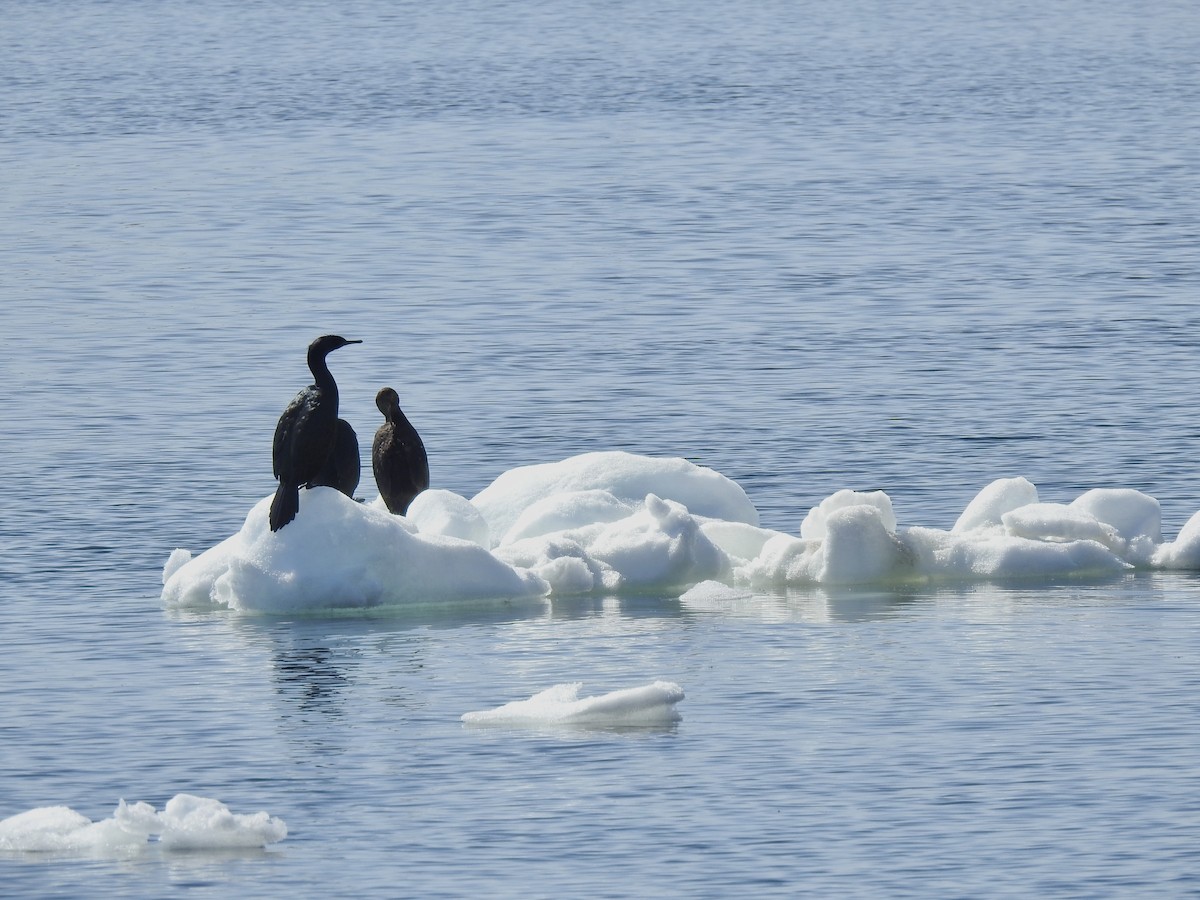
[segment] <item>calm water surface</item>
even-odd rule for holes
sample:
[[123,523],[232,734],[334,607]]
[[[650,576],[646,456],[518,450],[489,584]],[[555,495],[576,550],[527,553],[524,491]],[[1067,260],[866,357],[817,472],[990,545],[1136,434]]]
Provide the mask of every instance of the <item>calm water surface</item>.
[[[1160,499],[1168,538],[1200,507],[1195,392],[1200,301],[1200,10],[1191,2],[1030,4],[713,3],[142,3],[0,2],[0,335],[0,473],[7,487],[0,525],[0,817],[58,803],[104,819],[122,797],[157,805],[184,790],[285,819],[289,839],[261,853],[0,859],[5,894],[380,896],[1182,896],[1200,893],[1200,575],[1135,574],[1117,581],[948,586],[921,591],[806,591],[697,608],[675,596],[613,597],[296,620],[165,614],[158,600],[161,567],[174,546],[202,551],[235,531],[253,503],[272,490],[269,439],[281,408],[307,380],[302,349],[329,331],[365,341],[333,358],[344,414],[363,439],[376,429],[375,390],[392,383],[429,448],[435,484],[469,496],[511,467],[604,448],[691,458],[739,481],[772,527],[795,532],[808,509],[838,488],[886,489],[902,524],[946,527],[993,478],[1026,475],[1048,501],[1068,501],[1090,487],[1134,487]],[[682,722],[660,732],[467,730],[458,717],[573,680],[593,694],[661,678],[683,684]]]

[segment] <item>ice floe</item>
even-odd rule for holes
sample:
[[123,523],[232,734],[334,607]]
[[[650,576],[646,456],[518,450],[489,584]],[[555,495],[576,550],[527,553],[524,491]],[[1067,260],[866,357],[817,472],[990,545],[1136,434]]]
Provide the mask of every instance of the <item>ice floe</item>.
[[301,491],[301,513],[277,534],[267,527],[268,497],[253,506],[239,532],[198,556],[176,549],[164,568],[163,603],[170,607],[203,607],[266,612],[436,604],[459,600],[513,601],[602,592],[685,592],[704,581],[750,590],[816,585],[917,584],[943,581],[1108,576],[1135,569],[1200,568],[1200,520],[1193,518],[1173,541],[1163,542],[1159,501],[1129,488],[1097,488],[1062,503],[1041,499],[1036,486],[1023,477],[1000,478],[982,488],[950,530],[919,526],[898,527],[892,498],[883,491],[840,490],[804,513],[796,534],[760,527],[758,514],[742,487],[720,473],[682,459],[658,459],[621,452],[598,452],[508,471],[471,499],[443,489],[427,490],[415,500],[407,516],[391,516],[381,502],[357,503],[328,487]]
[[674,682],[656,681],[647,685],[613,691],[602,695],[579,698],[582,683],[559,684],[533,695],[529,699],[510,702],[495,709],[465,713],[461,721],[470,725],[529,726],[645,727],[669,725],[679,720],[680,716],[675,707],[685,697],[682,688]]
[[287,834],[286,823],[263,812],[252,814],[235,814],[217,800],[181,793],[169,800],[161,813],[145,802],[129,803],[120,801],[112,817],[95,822],[67,806],[40,807],[0,820],[0,851],[74,853],[101,855],[137,852],[153,841],[170,850],[220,850],[258,848],[283,840]]

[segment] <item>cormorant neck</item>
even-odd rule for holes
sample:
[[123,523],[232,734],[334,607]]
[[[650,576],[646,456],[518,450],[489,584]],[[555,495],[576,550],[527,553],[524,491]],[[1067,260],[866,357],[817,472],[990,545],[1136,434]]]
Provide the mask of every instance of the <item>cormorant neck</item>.
[[331,391],[336,394],[337,390],[336,383],[328,367],[325,355],[310,350],[308,354],[308,365],[313,375],[315,385],[325,391]]

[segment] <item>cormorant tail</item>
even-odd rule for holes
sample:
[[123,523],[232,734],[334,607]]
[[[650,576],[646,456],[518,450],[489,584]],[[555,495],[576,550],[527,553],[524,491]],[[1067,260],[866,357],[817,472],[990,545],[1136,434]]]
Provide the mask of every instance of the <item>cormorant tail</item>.
[[299,506],[299,486],[288,484],[281,481],[271,503],[269,520],[271,532],[276,532],[294,519],[298,512]]

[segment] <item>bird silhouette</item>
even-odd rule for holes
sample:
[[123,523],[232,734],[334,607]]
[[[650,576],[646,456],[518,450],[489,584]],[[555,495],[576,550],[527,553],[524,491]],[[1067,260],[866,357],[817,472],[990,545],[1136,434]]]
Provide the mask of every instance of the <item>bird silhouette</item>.
[[307,350],[307,362],[315,381],[296,395],[279,419],[273,440],[273,471],[279,483],[270,508],[270,528],[273,533],[293,520],[299,509],[299,487],[314,487],[337,443],[339,390],[326,362],[326,356],[337,348],[362,341],[349,340],[337,335],[325,335],[313,341]]
[[419,493],[429,487],[429,470],[426,450],[418,433],[400,409],[398,395],[394,389],[386,386],[377,393],[376,404],[386,420],[377,430],[372,444],[372,468],[381,495],[390,513],[404,515],[411,502]]

